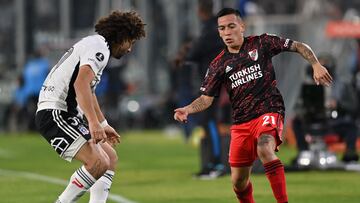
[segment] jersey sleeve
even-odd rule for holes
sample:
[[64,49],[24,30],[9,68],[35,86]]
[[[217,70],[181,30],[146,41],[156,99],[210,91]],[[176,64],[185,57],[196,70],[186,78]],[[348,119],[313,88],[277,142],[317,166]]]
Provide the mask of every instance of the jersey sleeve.
[[211,63],[208,69],[205,77],[200,89],[200,93],[204,95],[216,97],[219,96],[219,95],[225,72],[223,71],[222,70],[221,66],[217,65],[219,63],[213,63],[215,62]]
[[83,65],[89,65],[93,71],[94,71],[95,75],[103,69],[106,65],[108,61],[109,57],[109,51],[100,46],[95,44],[92,44],[88,46],[84,46],[83,51],[83,52],[80,56],[80,67]]
[[290,48],[292,43],[293,43],[293,40],[285,38],[280,37],[276,35],[268,34],[264,34],[260,36],[261,39],[261,43],[265,45],[264,46],[269,52],[271,56],[274,56],[284,51],[289,51]]

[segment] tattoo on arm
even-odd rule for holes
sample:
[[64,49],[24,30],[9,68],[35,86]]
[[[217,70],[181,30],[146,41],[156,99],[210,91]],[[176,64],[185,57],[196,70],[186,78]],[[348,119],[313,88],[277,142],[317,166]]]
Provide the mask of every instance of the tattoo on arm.
[[318,60],[311,48],[306,44],[300,42],[294,41],[291,46],[290,49],[290,51],[297,52],[301,55],[302,55],[304,59],[306,59],[310,64],[314,64],[314,63],[318,62]]
[[189,113],[195,113],[200,112],[206,109],[211,105],[213,100],[211,99],[207,99],[201,96],[200,97],[193,101],[187,108],[189,109]]

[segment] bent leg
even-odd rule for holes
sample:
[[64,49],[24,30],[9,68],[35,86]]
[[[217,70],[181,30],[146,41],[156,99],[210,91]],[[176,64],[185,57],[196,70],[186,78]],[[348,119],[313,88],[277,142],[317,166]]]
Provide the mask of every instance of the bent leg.
[[257,152],[260,159],[264,165],[266,175],[271,185],[273,193],[278,203],[287,203],[288,201],[286,189],[286,185],[284,167],[281,162],[275,154],[276,143],[275,138],[277,135],[275,131],[264,133],[259,136],[257,143]]
[[115,174],[115,169],[117,164],[118,158],[117,154],[113,147],[112,147],[107,143],[102,143],[100,144],[102,153],[104,153],[109,157],[110,163],[108,170],[104,173],[102,177],[99,178],[96,182],[90,189],[90,199],[89,203],[105,203],[107,199],[113,179],[113,177]]
[[252,191],[253,193],[252,185],[249,179],[251,171],[251,166],[247,167],[231,167],[231,176],[233,187],[233,189],[240,203],[253,203],[255,202],[253,198]]
[[106,153],[104,153],[100,145],[96,144],[91,141],[90,141],[86,143],[85,143],[76,155],[75,158],[83,163],[85,167],[89,172],[92,175],[97,179],[101,177],[109,167],[110,166],[110,162],[109,158]]
[[86,142],[81,148],[74,158],[80,161],[84,164],[82,167],[75,171],[75,173],[71,176],[69,184],[63,192],[59,197],[58,201],[62,203],[71,203],[77,200],[95,183],[98,178],[102,176],[109,167],[109,157],[104,153],[103,153],[101,147],[91,142]]

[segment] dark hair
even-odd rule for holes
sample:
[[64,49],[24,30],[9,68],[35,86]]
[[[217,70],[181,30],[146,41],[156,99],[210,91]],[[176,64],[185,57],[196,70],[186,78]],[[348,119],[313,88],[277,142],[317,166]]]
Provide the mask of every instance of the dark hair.
[[134,11],[127,12],[113,11],[109,16],[100,18],[95,26],[95,30],[98,34],[103,36],[110,44],[116,42],[114,43],[119,43],[123,42],[127,40],[139,40],[141,37],[145,37],[145,32],[144,27],[145,25],[139,15]]
[[224,16],[228,15],[233,14],[240,18],[241,20],[241,15],[239,11],[235,9],[231,8],[224,8],[222,9],[217,13],[216,17],[219,18],[223,16]]

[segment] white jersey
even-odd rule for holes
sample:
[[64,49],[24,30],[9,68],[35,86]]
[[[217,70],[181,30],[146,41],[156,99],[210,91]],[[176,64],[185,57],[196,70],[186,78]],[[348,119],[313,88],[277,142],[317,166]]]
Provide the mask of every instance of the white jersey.
[[95,75],[95,77],[91,84],[91,87],[94,91],[100,80],[103,70],[107,64],[110,56],[110,51],[105,38],[100,35],[93,35],[84,38],[78,42],[64,54],[57,64],[52,69],[44,82],[40,92],[37,111],[45,109],[57,109],[78,114],[77,107],[76,95],[74,87],[74,83],[79,71],[79,67],[85,65],[89,65],[92,69]]

